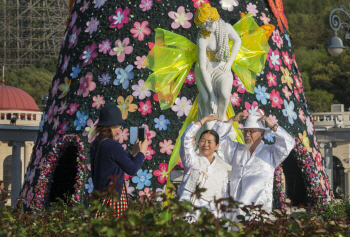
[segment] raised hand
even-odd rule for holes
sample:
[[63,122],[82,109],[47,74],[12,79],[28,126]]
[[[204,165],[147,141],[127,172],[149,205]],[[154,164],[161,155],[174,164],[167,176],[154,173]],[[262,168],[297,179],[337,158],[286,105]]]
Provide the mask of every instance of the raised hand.
[[245,119],[249,116],[249,113],[245,113],[241,112],[236,115],[230,118],[227,122],[232,123],[236,121],[238,122]]

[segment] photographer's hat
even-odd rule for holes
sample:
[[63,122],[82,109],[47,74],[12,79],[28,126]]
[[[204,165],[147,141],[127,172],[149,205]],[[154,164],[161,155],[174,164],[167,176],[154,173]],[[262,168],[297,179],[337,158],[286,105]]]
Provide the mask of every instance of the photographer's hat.
[[98,121],[97,126],[114,126],[118,125],[123,126],[127,123],[122,119],[122,114],[120,110],[116,105],[108,104],[107,104],[100,110],[99,119],[99,123]]

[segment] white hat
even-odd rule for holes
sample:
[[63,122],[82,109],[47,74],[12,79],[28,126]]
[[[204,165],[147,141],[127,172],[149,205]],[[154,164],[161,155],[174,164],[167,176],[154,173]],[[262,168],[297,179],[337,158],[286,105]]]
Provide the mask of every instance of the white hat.
[[265,133],[269,133],[272,131],[264,126],[265,122],[263,121],[257,121],[262,117],[258,116],[249,115],[247,119],[246,120],[245,124],[243,128],[238,128],[242,130],[244,129],[248,129],[246,128],[252,129],[254,128],[264,130]]

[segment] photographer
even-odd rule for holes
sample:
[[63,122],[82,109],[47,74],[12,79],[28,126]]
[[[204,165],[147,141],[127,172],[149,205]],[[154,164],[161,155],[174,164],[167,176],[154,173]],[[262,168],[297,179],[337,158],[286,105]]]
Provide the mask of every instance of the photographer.
[[[125,173],[132,176],[140,169],[145,157],[144,155],[148,147],[147,138],[146,136],[144,141],[137,141],[134,145],[131,153],[127,154],[121,144],[113,138],[117,135],[118,130],[122,128],[125,124],[120,109],[115,105],[105,105],[100,112],[98,124],[94,132],[97,136],[91,145],[90,152],[90,159],[93,185],[95,190],[103,192],[105,188],[109,186],[113,181],[109,176],[119,176],[116,180],[116,191],[119,193],[120,201],[118,202],[111,198],[100,198],[102,206],[115,208],[115,217],[119,217],[128,206],[127,199],[127,193],[126,186],[124,182],[124,177]],[[95,217],[101,217],[102,213],[97,212]]]
[[4,182],[2,181],[0,181],[0,208],[3,208],[7,202],[8,200],[7,192],[5,191],[4,190]]

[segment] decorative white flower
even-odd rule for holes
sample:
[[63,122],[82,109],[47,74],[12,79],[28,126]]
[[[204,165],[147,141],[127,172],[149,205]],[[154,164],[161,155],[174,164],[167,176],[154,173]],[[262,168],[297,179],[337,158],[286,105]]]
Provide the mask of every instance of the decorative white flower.
[[307,132],[309,135],[313,135],[313,125],[309,116],[308,118],[307,116],[306,120]]
[[89,178],[88,180],[88,184],[85,184],[85,189],[88,189],[88,193],[91,193],[93,191],[94,187],[93,183],[92,182],[92,178]]
[[237,0],[221,0],[220,3],[222,5],[222,9],[224,10],[233,11],[234,7],[238,6],[238,4],[239,4]]
[[187,100],[187,98],[185,97],[180,98],[182,99],[176,98],[175,103],[171,108],[173,111],[177,112],[177,116],[180,117],[184,115],[185,114],[187,116],[192,106],[191,104],[191,100]]
[[124,182],[126,183],[126,185],[127,193],[131,195],[132,196],[134,196],[133,193],[135,189],[132,185],[131,187],[129,181]]
[[148,89],[145,85],[144,87],[144,80],[139,80],[138,85],[133,85],[132,88],[134,91],[132,95],[135,97],[139,97],[137,98],[141,100],[144,99],[146,96],[149,97],[151,96],[151,91],[150,93],[149,87]]

